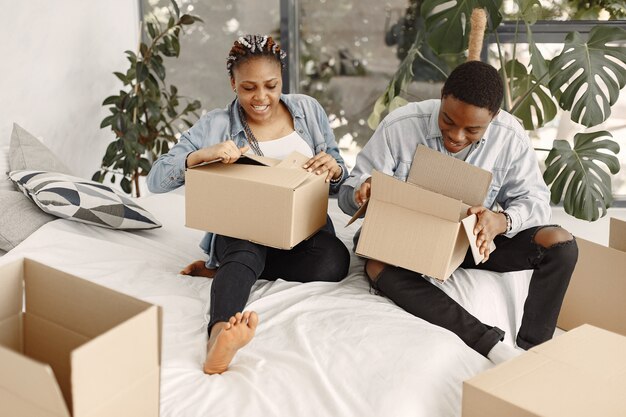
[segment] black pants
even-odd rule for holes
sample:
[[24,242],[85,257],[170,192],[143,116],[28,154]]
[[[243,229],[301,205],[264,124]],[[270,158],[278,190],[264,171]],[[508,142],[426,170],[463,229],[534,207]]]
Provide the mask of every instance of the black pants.
[[328,231],[328,227],[289,250],[283,250],[271,248],[244,240],[217,235],[215,246],[216,254],[220,265],[213,280],[211,291],[209,333],[214,323],[226,321],[236,313],[242,311],[248,299],[252,286],[258,278],[273,280],[281,278],[287,281],[307,282],[320,281],[338,282],[346,276],[349,268],[350,256],[348,249],[334,234]]
[[[534,242],[534,234],[543,227],[536,227],[522,231],[512,238],[497,236],[494,240],[497,249],[491,255],[486,263],[475,265],[469,250],[461,267],[468,269],[480,269],[501,272],[516,271],[534,269],[530,283],[528,295],[525,302],[522,323],[517,335],[516,344],[521,348],[528,349],[551,338],[554,333],[562,302],[578,257],[578,250],[575,239],[546,248]],[[496,327],[492,327],[482,323],[439,288],[419,274],[402,268],[387,266],[372,286],[407,311],[416,316],[454,332],[470,347],[485,356],[499,340],[503,340],[504,332]]]

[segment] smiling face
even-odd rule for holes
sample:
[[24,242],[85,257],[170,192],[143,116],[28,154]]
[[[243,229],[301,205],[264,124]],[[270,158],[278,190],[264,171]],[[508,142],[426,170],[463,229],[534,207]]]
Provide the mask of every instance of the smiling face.
[[441,106],[438,118],[438,122],[443,138],[444,146],[450,153],[456,153],[482,138],[489,124],[495,116],[488,109],[475,106],[464,102],[450,95],[441,98]]
[[272,57],[255,57],[239,64],[234,68],[231,80],[231,85],[235,89],[241,105],[247,116],[248,123],[257,124],[262,124],[270,122],[279,112],[280,104],[280,98],[282,87],[282,81],[281,66],[280,62]]

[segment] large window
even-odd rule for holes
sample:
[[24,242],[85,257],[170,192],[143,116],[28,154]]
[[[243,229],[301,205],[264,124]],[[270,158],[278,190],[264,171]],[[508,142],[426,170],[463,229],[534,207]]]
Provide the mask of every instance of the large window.
[[[373,0],[301,0],[295,2],[297,9],[290,17],[297,20],[298,35],[299,71],[296,75],[298,91],[312,95],[320,101],[331,118],[342,151],[350,164],[358,151],[373,133],[366,122],[376,99],[385,89],[391,77],[397,69],[408,41],[401,37],[406,35],[407,19],[411,19],[410,8],[422,3],[414,0],[381,2]],[[545,22],[540,22],[533,27],[534,38],[542,52],[549,59],[561,51],[566,33],[576,31],[584,34],[601,19],[613,19],[599,24],[619,26],[625,28],[624,11],[617,8],[609,12],[598,5],[606,4],[610,7],[611,2],[595,1],[562,0],[558,1],[543,1]],[[614,193],[617,199],[626,200],[626,93],[622,90],[620,100],[612,109],[612,115],[605,123],[588,130],[608,130],[621,147],[620,158],[622,169],[618,175],[613,177]],[[564,111],[559,111],[555,119],[545,126],[530,133],[536,148],[551,148],[554,139],[572,139],[575,133],[586,131],[583,127],[572,122]],[[440,96],[441,77],[426,66],[413,68],[416,77],[403,96],[414,101]],[[514,25],[503,24],[499,29],[500,41],[505,44],[513,42]],[[492,39],[485,40],[484,59],[494,60]],[[505,0],[505,17],[516,12],[513,0]],[[438,62],[442,67],[456,65],[453,56]],[[539,159],[543,161],[548,153],[544,151],[538,151]],[[518,42],[524,42],[523,30]],[[494,65],[499,68],[499,62],[493,61]]]
[[[254,33],[278,35],[280,28],[280,8],[279,0],[176,0],[182,13],[188,13],[200,17],[205,23],[197,23],[186,27],[186,32],[181,38],[181,52],[179,58],[170,58],[167,63],[167,81],[177,86],[180,94],[190,96],[201,101],[203,113],[219,107],[223,108],[234,98],[226,69],[226,58],[234,41],[243,34]],[[169,16],[168,9],[171,0],[140,0],[144,15],[155,14],[165,25]]]

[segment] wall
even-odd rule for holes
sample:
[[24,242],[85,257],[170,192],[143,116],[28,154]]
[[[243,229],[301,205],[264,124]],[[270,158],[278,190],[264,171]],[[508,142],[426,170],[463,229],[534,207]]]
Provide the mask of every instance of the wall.
[[40,139],[71,168],[76,175],[90,178],[98,168],[107,145],[112,139],[111,131],[99,128],[100,122],[109,112],[101,106],[103,99],[119,90],[123,85],[111,72],[126,69],[125,49],[137,49],[139,13],[137,0],[86,1],[80,0],[47,1],[41,0],[16,1],[0,0],[0,49],[2,53],[0,64],[0,145],[9,140],[13,122],[17,123]]

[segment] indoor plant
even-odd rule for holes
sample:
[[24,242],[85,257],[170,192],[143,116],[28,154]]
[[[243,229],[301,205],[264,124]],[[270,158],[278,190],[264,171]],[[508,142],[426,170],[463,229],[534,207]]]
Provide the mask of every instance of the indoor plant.
[[[499,68],[505,82],[505,97],[503,108],[518,117],[528,131],[545,125],[557,115],[557,106],[564,110],[570,110],[572,120],[587,127],[597,126],[610,116],[611,109],[626,81],[626,31],[618,27],[595,26],[585,41],[577,32],[569,33],[564,40],[563,50],[552,60],[545,59],[533,40],[532,27],[541,12],[539,0],[515,0],[517,11],[513,17],[516,21],[512,55],[505,56],[496,30],[502,22],[502,0],[461,0],[455,3],[436,0],[417,1],[424,28],[417,32],[413,43],[387,89],[378,100],[368,121],[371,127],[377,125],[384,111],[405,103],[400,94],[413,79],[413,62],[418,59],[431,66],[437,65],[424,57],[421,50],[426,43],[437,55],[443,56],[457,54],[466,50],[471,29],[470,15],[475,8],[485,9],[489,17],[486,32],[494,34],[498,52]],[[619,170],[618,145],[607,131],[580,133],[573,138],[573,148],[568,140],[556,139],[546,159],[544,179],[550,187],[552,203],[562,202],[566,212],[578,218],[593,221],[604,215],[612,202],[611,177],[604,169],[615,175]],[[518,44],[527,43],[531,61],[527,64],[522,63],[516,56]],[[519,27],[525,28],[526,38],[522,40],[517,37]],[[582,85],[587,89],[581,94]]]
[[107,106],[112,114],[103,119],[100,128],[110,127],[116,138],[109,144],[104,155],[101,168],[94,174],[92,179],[101,182],[110,174],[109,179],[113,182],[120,176],[120,186],[127,193],[134,191],[135,196],[140,196],[139,177],[147,175],[153,162],[160,154],[168,152],[171,143],[175,143],[177,130],[175,122],[180,121],[187,127],[191,127],[190,115],[198,116],[196,112],[201,106],[198,100],[188,100],[182,108],[177,88],[165,82],[166,74],[163,57],[178,57],[180,52],[180,37],[183,27],[202,20],[198,17],[187,14],[181,14],[176,2],[172,0],[169,18],[166,24],[162,24],[153,14],[145,19],[145,25],[148,42],[140,41],[138,54],[129,50],[125,52],[130,65],[126,71],[113,73],[122,81],[124,87],[118,94],[107,97],[102,104]]

